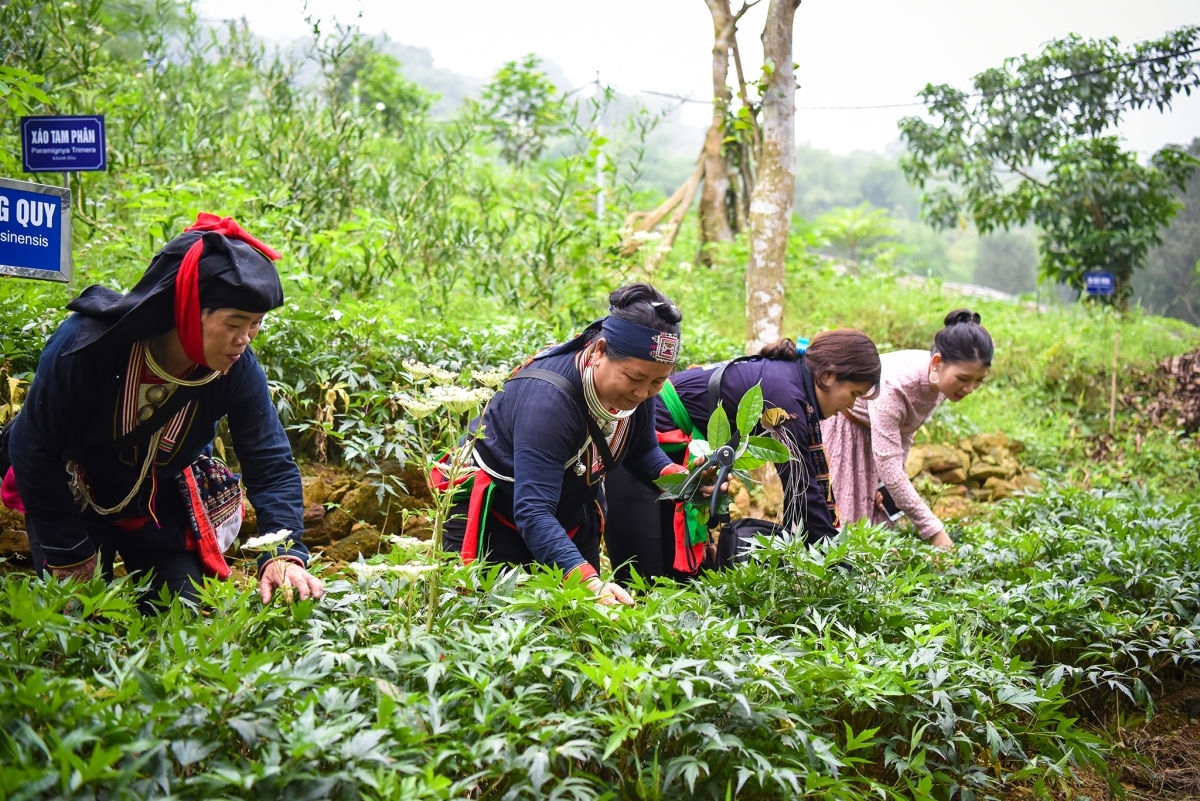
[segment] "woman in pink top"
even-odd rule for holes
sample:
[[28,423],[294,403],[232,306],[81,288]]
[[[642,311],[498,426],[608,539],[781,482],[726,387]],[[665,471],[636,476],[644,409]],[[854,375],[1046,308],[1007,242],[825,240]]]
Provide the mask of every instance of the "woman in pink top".
[[978,388],[990,370],[994,347],[989,333],[980,325],[981,315],[961,308],[946,315],[944,328],[936,334],[931,352],[908,350],[881,354],[882,374],[878,396],[868,402],[861,399],[850,408],[821,422],[831,470],[831,481],[842,522],[846,523],[865,518],[876,524],[889,520],[877,488],[881,481],[899,508],[909,516],[921,537],[937,548],[953,548],[953,540],[908,479],[905,466],[916,430],[929,419],[943,400],[958,402]]

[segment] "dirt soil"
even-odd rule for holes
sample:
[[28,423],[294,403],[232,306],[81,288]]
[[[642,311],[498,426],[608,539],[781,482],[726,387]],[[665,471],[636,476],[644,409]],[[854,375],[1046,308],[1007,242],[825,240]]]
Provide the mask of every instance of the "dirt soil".
[[[1159,712],[1148,722],[1141,718],[1096,732],[1101,738],[1116,741],[1114,754],[1108,761],[1109,768],[1119,785],[1119,790],[1113,793],[1105,779],[1090,771],[1078,777],[1076,781],[1048,796],[1055,801],[1077,801],[1085,798],[1097,801],[1120,799],[1127,801],[1200,801],[1200,684],[1193,680],[1191,684],[1170,690],[1156,700]],[[1015,789],[1010,798],[1022,801],[1040,797],[1027,789]]]

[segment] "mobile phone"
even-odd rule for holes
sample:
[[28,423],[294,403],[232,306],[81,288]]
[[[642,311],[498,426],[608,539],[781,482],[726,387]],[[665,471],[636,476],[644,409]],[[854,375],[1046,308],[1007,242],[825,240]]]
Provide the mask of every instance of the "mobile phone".
[[880,482],[877,487],[877,492],[881,494],[883,507],[890,521],[895,522],[904,514],[898,507],[884,484]]

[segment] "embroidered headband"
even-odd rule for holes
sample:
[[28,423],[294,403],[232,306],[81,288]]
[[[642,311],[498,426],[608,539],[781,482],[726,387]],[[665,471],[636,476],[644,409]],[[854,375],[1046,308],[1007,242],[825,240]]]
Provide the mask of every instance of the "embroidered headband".
[[610,315],[602,321],[602,335],[612,350],[634,357],[674,365],[679,355],[679,337],[674,334],[627,321]]
[[[206,365],[204,361],[199,278],[199,264],[204,251],[204,239],[202,235],[187,249],[175,278],[175,323],[182,346],[189,359],[197,363]],[[280,254],[253,237],[243,229],[230,217],[220,218],[212,214],[200,212],[195,223],[184,231],[214,232],[231,239],[235,239],[246,243],[273,261],[280,259]]]

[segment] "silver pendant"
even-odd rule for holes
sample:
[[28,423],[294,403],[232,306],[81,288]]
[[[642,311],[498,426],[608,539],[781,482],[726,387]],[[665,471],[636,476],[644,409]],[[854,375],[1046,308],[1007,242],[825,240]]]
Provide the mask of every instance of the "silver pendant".
[[573,472],[578,476],[582,476],[586,473],[586,468],[581,460],[576,462],[573,468]]

